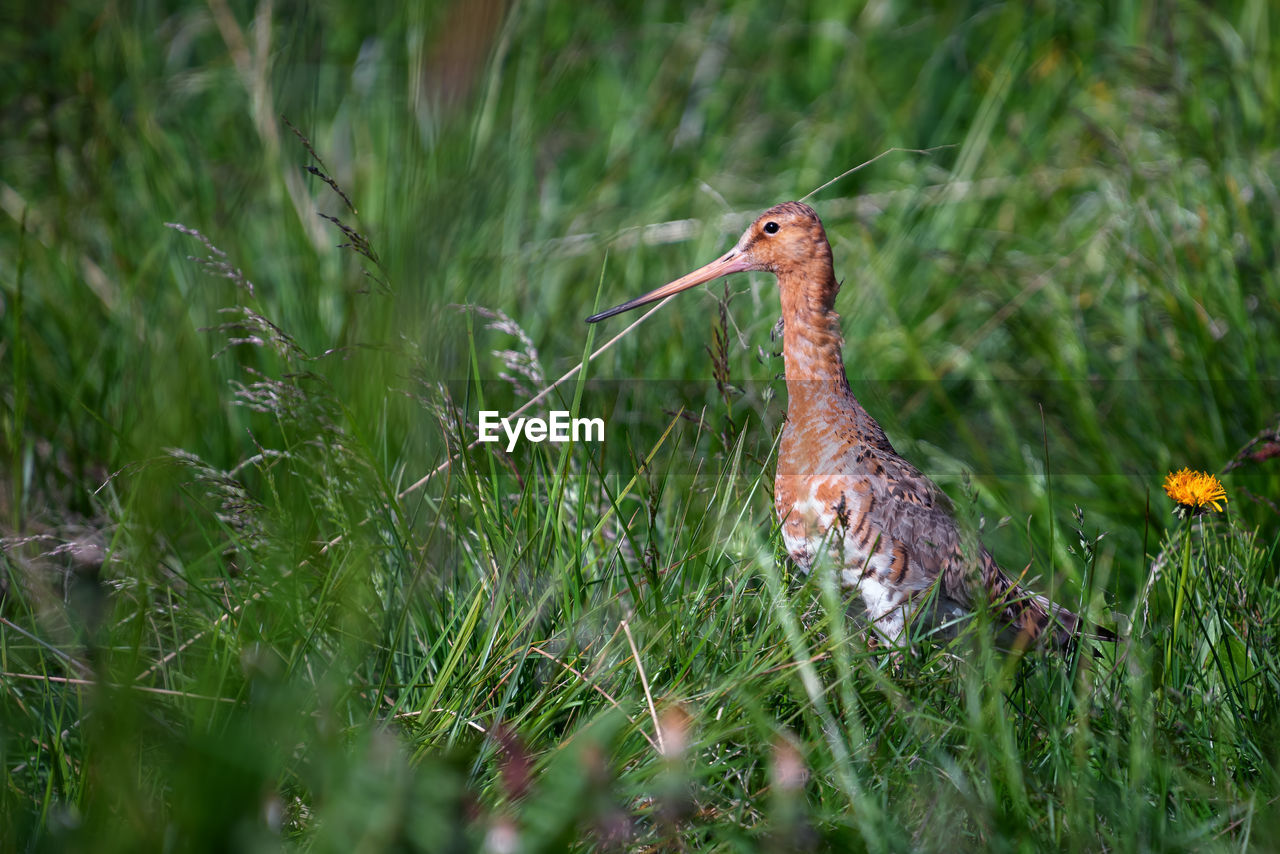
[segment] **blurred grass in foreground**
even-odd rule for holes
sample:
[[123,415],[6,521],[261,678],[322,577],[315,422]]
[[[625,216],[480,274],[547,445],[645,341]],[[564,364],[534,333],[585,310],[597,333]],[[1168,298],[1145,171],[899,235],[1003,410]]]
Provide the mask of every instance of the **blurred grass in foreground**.
[[[9,848],[561,849],[567,846],[770,849],[1272,849],[1277,833],[1276,366],[1280,361],[1276,18],[1264,1],[1213,9],[1186,3],[899,6],[891,3],[673,5],[449,4],[411,12],[333,4],[283,19],[270,5],[22,6],[0,28],[10,67],[0,86],[0,249],[4,560],[0,583],[0,833]],[[683,297],[562,388],[564,408],[609,418],[606,445],[467,449],[479,406],[511,410],[603,340],[580,322],[593,306],[644,291],[712,257],[738,234],[720,218],[796,197],[888,147],[939,147],[932,156],[892,155],[816,199],[834,245],[852,384],[904,453],[950,487],[969,516],[986,516],[985,541],[1007,567],[1029,564],[1066,604],[1127,616],[1128,639],[1102,656],[1003,658],[978,627],[947,648],[925,642],[898,670],[867,645],[824,577],[801,583],[778,559],[768,492],[781,403],[772,279],[739,278]],[[1178,524],[1158,488],[1165,471],[1185,465],[1227,472],[1227,513]],[[301,128],[359,214],[302,166],[314,162],[279,115]],[[648,244],[626,229],[689,218],[675,242]],[[334,246],[368,238],[366,254]]]

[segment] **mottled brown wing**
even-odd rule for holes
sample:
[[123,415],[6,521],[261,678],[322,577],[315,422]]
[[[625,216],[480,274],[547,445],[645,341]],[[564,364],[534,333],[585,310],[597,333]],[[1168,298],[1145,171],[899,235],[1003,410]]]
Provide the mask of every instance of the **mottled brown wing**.
[[906,573],[904,584],[919,590],[941,576],[941,593],[947,598],[964,605],[971,605],[979,596],[994,604],[1014,635],[1008,640],[1015,645],[1020,635],[1033,642],[1054,622],[1054,641],[1065,645],[1076,632],[1080,622],[1078,616],[1041,596],[1031,594],[1008,577],[976,537],[968,544],[964,543],[950,500],[932,481],[896,454],[880,453],[878,458],[886,473],[881,491],[886,500],[878,503],[869,520],[889,537],[905,545],[914,567]]
[[888,539],[905,547],[910,562],[900,582],[911,589],[924,590],[943,574],[943,593],[953,599],[966,604],[973,600],[967,572],[962,572],[964,563],[962,541],[950,500],[932,481],[896,454],[873,452],[880,466],[872,468],[884,472],[882,476],[870,476],[872,493],[876,498],[868,515],[869,522]]

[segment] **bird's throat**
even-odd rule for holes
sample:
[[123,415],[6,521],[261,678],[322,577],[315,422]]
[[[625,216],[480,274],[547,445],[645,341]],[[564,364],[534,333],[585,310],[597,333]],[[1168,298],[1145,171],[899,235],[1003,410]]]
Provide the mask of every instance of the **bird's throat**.
[[832,393],[843,394],[848,392],[848,382],[843,363],[843,339],[839,315],[831,309],[833,294],[811,288],[783,286],[781,292],[784,324],[783,335],[783,351],[790,409],[802,408],[828,398]]

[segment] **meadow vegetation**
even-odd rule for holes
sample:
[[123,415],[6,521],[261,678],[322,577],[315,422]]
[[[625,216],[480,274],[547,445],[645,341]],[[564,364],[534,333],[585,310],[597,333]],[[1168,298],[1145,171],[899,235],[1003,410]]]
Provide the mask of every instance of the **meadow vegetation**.
[[[1280,415],[1280,17],[1266,0],[989,3],[810,2],[625,3],[289,3],[18,3],[0,30],[0,348],[0,846],[7,850],[1275,850],[1280,844]],[[474,445],[479,410],[514,411],[623,329],[630,317],[588,328],[584,316],[664,283],[723,252],[751,217],[891,148],[901,148],[814,196],[835,250],[850,383],[902,453],[942,484],[1003,566],[1122,635],[1119,642],[1014,657],[994,648],[982,613],[951,643],[924,636],[898,658],[871,646],[828,569],[802,579],[784,561],[771,505],[772,461],[785,404],[773,278],[743,275],[682,295],[533,406],[606,419],[604,444]],[[1181,466],[1222,475],[1225,509],[1179,520],[1160,483]]]

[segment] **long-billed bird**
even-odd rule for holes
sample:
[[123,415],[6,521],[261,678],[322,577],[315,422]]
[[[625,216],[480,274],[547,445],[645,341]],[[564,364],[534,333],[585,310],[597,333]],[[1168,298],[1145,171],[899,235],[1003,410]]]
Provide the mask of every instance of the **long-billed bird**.
[[806,574],[826,551],[844,586],[858,590],[873,628],[893,646],[902,642],[905,628],[919,613],[935,625],[976,611],[984,599],[1012,646],[1025,647],[1047,638],[1056,646],[1067,647],[1082,628],[1077,614],[1023,588],[1006,574],[975,537],[963,537],[949,500],[936,484],[896,452],[878,423],[861,405],[850,388],[842,358],[843,336],[834,303],[840,285],[834,273],[830,244],[817,213],[804,203],[787,202],[769,209],[749,226],[734,247],[720,258],[649,293],[586,319],[591,324],[732,273],[761,270],[777,276],[783,319],[783,349],[788,405],[777,462],[774,501],[784,543],[794,564]]

